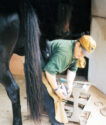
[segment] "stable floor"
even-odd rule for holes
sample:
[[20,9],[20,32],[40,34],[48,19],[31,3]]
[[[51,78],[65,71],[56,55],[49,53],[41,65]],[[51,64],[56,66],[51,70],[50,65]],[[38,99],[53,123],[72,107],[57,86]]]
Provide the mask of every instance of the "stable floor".
[[[0,84],[0,125],[12,125],[12,110],[11,103],[9,99],[3,86]],[[32,121],[28,118],[27,107],[26,95],[25,90],[26,92],[25,87],[25,81],[24,76],[14,76],[14,77],[20,88],[21,106],[22,117],[23,125],[34,125],[33,121]],[[46,115],[44,116],[43,114],[42,118],[42,122],[41,125],[50,125],[48,117]],[[68,124],[66,125],[77,125],[79,124],[70,123]]]

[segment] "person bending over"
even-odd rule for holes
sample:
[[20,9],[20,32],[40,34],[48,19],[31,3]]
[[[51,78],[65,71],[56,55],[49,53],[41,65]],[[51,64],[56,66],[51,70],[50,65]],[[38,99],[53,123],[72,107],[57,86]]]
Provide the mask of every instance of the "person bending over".
[[[96,43],[91,36],[87,35],[85,35],[80,38],[81,39],[75,40],[68,40],[60,39],[54,40],[50,42],[50,56],[45,65],[43,61],[43,70],[46,76],[46,77],[50,84],[52,88],[56,95],[62,99],[66,99],[66,98],[70,97],[70,96],[72,92],[73,82],[75,78],[77,69],[78,69],[78,63],[80,59],[83,59],[83,57],[88,55],[88,54],[93,52],[96,47]],[[46,108],[47,111],[52,125],[63,125],[63,123],[59,123],[59,122],[55,120],[55,115],[54,104],[53,100],[49,95],[45,86],[43,84],[44,92],[44,100]],[[67,92],[58,85],[56,79],[56,75],[65,71],[67,70],[67,76],[66,74],[67,83],[66,81],[67,87]]]

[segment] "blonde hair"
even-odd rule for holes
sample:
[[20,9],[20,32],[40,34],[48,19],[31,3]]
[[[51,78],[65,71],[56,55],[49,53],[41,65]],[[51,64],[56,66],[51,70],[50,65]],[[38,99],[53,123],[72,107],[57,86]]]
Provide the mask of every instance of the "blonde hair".
[[96,46],[96,43],[94,39],[89,35],[83,35],[79,40],[83,48],[90,53],[91,52],[94,50],[95,50]]

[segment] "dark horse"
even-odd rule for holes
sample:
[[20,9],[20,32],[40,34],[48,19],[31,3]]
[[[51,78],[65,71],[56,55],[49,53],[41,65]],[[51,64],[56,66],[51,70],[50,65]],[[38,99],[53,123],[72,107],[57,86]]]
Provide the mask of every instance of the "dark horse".
[[[85,0],[80,0],[80,4],[75,0],[0,0],[0,82],[5,88],[10,99],[12,103],[13,113],[13,125],[22,125],[21,112],[20,99],[19,92],[19,88],[14,79],[10,71],[9,66],[9,62],[13,53],[16,53],[20,55],[25,55],[25,62],[24,67],[26,82],[26,89],[28,105],[29,106],[32,118],[37,120],[38,121],[40,114],[41,105],[42,99],[42,94],[41,69],[41,65],[40,54],[41,56],[40,47],[42,51],[44,48],[45,50],[45,43],[46,39],[50,39],[48,40],[59,38],[71,38],[71,34],[74,33],[74,34],[83,32],[84,31],[85,31],[90,29],[87,27],[89,23],[87,15],[84,10],[86,10],[87,2],[84,6],[83,4]],[[72,11],[72,7],[75,10],[77,11]],[[78,13],[81,11],[78,11],[82,9],[81,13]],[[89,3],[90,0],[86,0]],[[71,33],[70,31],[71,28]]]
[[[45,41],[45,39],[50,39],[55,38],[60,36],[64,36],[68,34],[70,30],[69,29],[69,24],[71,8],[70,5],[65,3],[65,0],[20,0],[22,1],[14,0],[1,0],[0,3],[0,83],[5,87],[7,94],[9,97],[12,103],[13,113],[13,125],[22,125],[21,112],[20,99],[19,92],[19,88],[14,79],[10,71],[9,66],[9,62],[13,53],[16,53],[20,55],[25,55],[25,62],[24,67],[26,82],[26,90],[28,103],[30,110],[32,118],[38,120],[40,115],[41,104],[42,98],[41,88],[42,84],[41,79],[41,67],[40,54],[41,56],[39,41]],[[37,18],[36,13],[38,14],[39,20]],[[61,17],[57,16],[59,15],[63,15]],[[39,33],[41,29],[42,34]],[[48,18],[51,16],[53,18]],[[43,47],[43,42],[41,42]],[[55,15],[50,15],[53,14]]]

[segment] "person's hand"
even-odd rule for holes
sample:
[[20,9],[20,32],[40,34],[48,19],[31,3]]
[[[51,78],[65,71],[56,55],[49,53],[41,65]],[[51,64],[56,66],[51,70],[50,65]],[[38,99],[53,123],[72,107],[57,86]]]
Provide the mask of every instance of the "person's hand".
[[59,98],[60,97],[62,99],[67,99],[68,96],[66,91],[65,88],[61,87],[63,86],[58,86],[58,88],[55,92]]

